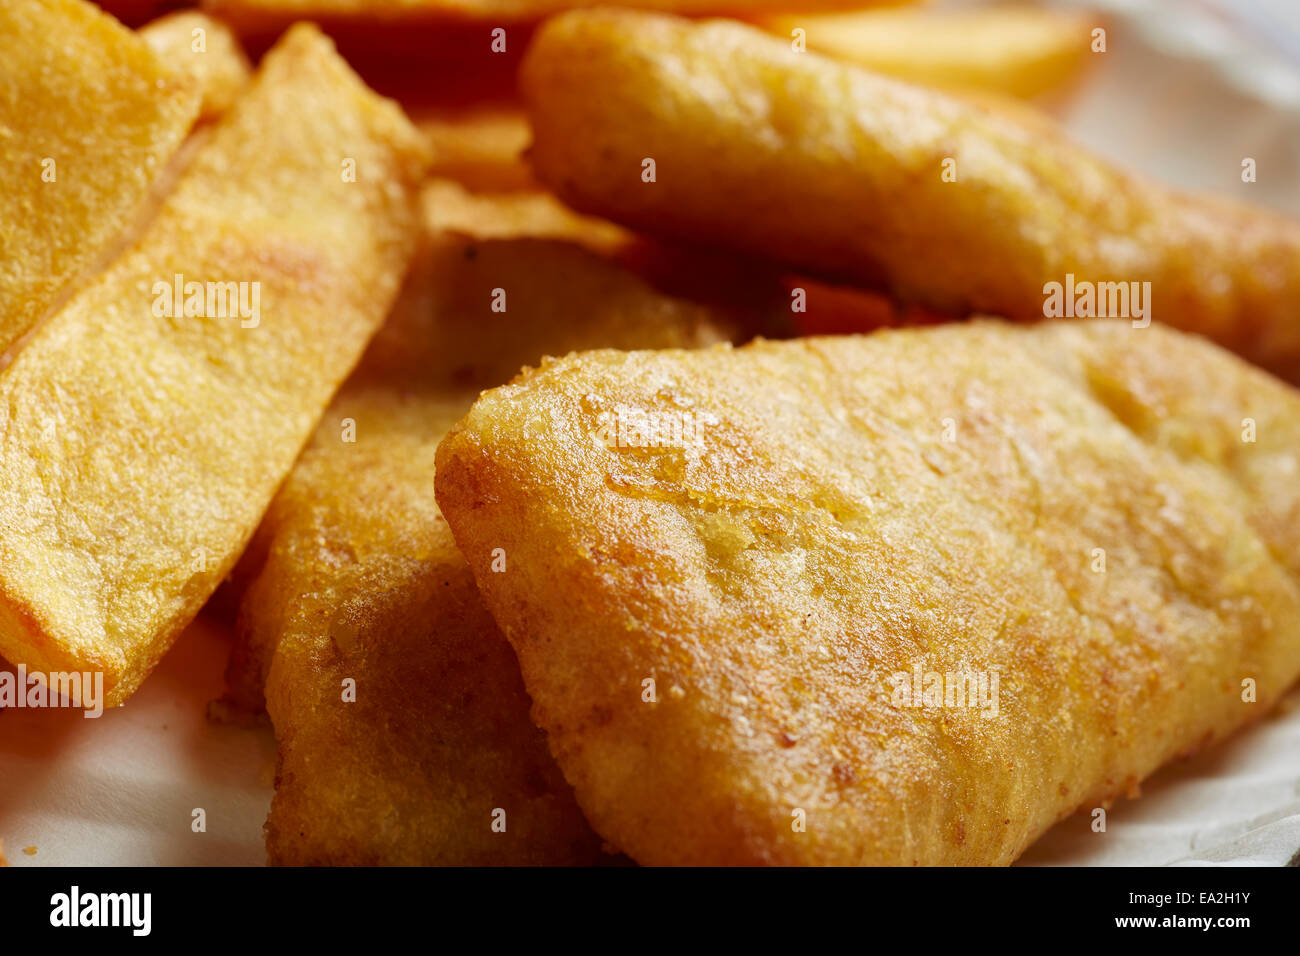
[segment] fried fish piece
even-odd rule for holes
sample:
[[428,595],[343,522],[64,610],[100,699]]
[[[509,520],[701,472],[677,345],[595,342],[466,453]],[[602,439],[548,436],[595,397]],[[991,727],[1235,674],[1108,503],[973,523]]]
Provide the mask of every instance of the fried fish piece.
[[917,8],[862,10],[840,13],[778,13],[758,16],[758,25],[789,39],[801,30],[808,50],[856,63],[875,71],[917,83],[959,90],[987,90],[1028,99],[1063,87],[1081,72],[1090,53],[1091,30],[1099,25],[1097,17],[1083,12],[1027,7],[999,7],[947,10]]
[[414,200],[425,157],[419,135],[396,106],[365,89],[316,29],[296,27],[268,57],[250,90],[223,119],[139,242],[38,330],[0,378],[0,654],[35,671],[103,671],[107,703],[118,704],[135,689],[232,566],[335,390],[351,370],[395,298],[419,233]]
[[[1029,328],[986,322],[685,352],[594,352],[563,358],[483,396],[438,449],[437,500],[493,614],[517,652],[536,717],[593,828],[642,864],[1007,864],[1062,815],[1129,791],[1156,768],[1261,716],[1300,673],[1300,394],[1195,336],[1113,322],[1049,323]],[[679,442],[659,441],[685,415],[700,423]],[[656,424],[619,432],[612,442],[607,416]],[[491,571],[497,548],[510,556],[506,573]]]
[[[601,850],[529,715],[529,703],[513,652],[481,603],[472,577],[431,495],[436,445],[484,387],[500,383],[544,354],[597,345],[684,347],[715,342],[732,332],[725,318],[694,304],[659,294],[624,269],[570,243],[531,238],[491,239],[445,232],[430,218],[431,234],[392,316],[324,418],[258,530],[259,569],[244,598],[229,678],[239,704],[256,708],[263,689],[280,746],[280,767],[266,835],[270,860],[278,864],[568,864],[596,862]],[[494,289],[507,290],[508,310],[492,311]],[[343,702],[343,686],[355,680],[355,702]],[[496,810],[504,811],[505,832],[491,829]],[[498,228],[489,207],[481,220]]]
[[[1104,314],[1161,321],[1208,337],[1288,377],[1300,374],[1300,224],[1260,210],[1175,192],[1118,171],[1048,126],[811,54],[792,53],[789,43],[743,25],[720,21],[696,25],[682,19],[625,11],[581,11],[544,23],[524,60],[520,76],[536,137],[528,156],[540,179],[574,207],[650,233],[725,244],[820,274],[884,289],[897,298],[962,318],[980,311],[1021,320],[1043,319],[1050,304],[1047,283],[1086,283],[1116,301]],[[642,181],[647,158],[655,160],[655,181]],[[1144,300],[1140,315],[1132,284]]]
[[247,57],[230,27],[198,11],[182,11],[154,20],[140,29],[140,35],[163,61],[196,79],[201,93],[200,119],[211,119],[222,114],[231,107],[251,76],[251,68]]
[[83,0],[13,0],[0,5],[0,167],[6,182],[0,193],[0,356],[45,314],[68,283],[89,268],[113,238],[123,231],[145,199],[150,186],[183,140],[198,112],[198,94],[192,81],[171,71],[139,37]]

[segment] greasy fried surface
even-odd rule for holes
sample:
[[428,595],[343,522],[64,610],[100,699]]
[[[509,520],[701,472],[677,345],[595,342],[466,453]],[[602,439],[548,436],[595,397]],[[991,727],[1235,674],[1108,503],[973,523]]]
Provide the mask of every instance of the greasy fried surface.
[[233,103],[248,81],[251,72],[248,60],[233,32],[223,23],[196,11],[183,11],[166,16],[141,27],[140,35],[163,61],[176,70],[195,78],[202,97],[200,115],[202,119],[211,119],[225,112]]
[[[1197,338],[1119,323],[1049,323],[1030,329],[984,322],[695,352],[596,352],[557,361],[509,386],[486,393],[438,449],[438,500],[493,613],[517,651],[537,719],[594,829],[641,863],[1006,863],[1064,813],[1125,792],[1171,757],[1202,746],[1261,715],[1300,671],[1300,460],[1300,395]],[[621,409],[714,415],[698,447],[607,447],[597,432],[601,414]],[[896,700],[893,675],[915,668],[923,674],[999,676],[998,709]],[[490,572],[492,548],[511,555],[507,573]],[[1243,703],[1244,679],[1257,681],[1259,703]],[[1245,417],[1256,421],[1258,442],[1241,441]],[[643,702],[645,679],[655,680],[657,703]],[[1105,571],[1094,571],[1094,548],[1105,548]]]
[[[118,703],[134,689],[229,570],[339,382],[347,375],[395,297],[417,235],[412,205],[422,157],[418,135],[396,108],[367,91],[315,30],[295,29],[264,65],[256,84],[218,126],[140,242],[42,326],[0,378],[0,654],[33,670],[103,670],[109,703]],[[259,282],[260,321],[248,328],[241,314],[168,317],[155,284],[170,285],[178,274],[187,282]],[[341,150],[356,161],[357,182],[344,182]]]
[[[265,698],[279,738],[281,767],[267,832],[270,860],[284,864],[561,864],[594,862],[600,849],[534,724],[514,654],[480,601],[472,576],[437,509],[432,492],[436,444],[484,387],[500,383],[542,355],[601,345],[686,347],[718,341],[727,331],[706,309],[655,292],[632,275],[573,244],[535,239],[494,240],[446,233],[435,226],[397,307],[360,366],[325,416],[257,533],[262,565],[241,606],[239,637],[231,669],[233,689],[245,705],[258,706],[269,666]],[[501,225],[484,198],[475,219],[461,220],[461,229]],[[508,311],[491,312],[492,289],[507,289]],[[342,681],[356,680],[356,703],[341,702]],[[492,832],[492,811],[506,810],[506,832]],[[355,443],[343,442],[345,421],[355,422]]]
[[[1018,319],[1043,318],[1046,282],[1150,282],[1151,318],[1204,334],[1287,376],[1300,373],[1300,226],[1261,211],[1172,193],[1118,172],[1045,127],[811,54],[792,53],[788,42],[730,22],[693,25],[681,19],[629,12],[593,11],[567,14],[544,24],[525,59],[520,77],[535,131],[529,158],[540,178],[573,206],[645,231],[731,245],[811,271],[881,287],[901,299],[960,316],[982,311]],[[643,159],[656,161],[656,182],[642,182]],[[955,160],[957,182],[943,181],[945,158]]]
[[484,108],[471,110],[439,111],[417,119],[417,126],[430,140],[434,157],[430,175],[458,181],[475,190],[486,191],[535,190],[540,189],[522,155],[531,140],[531,130],[521,110],[516,108]]
[[432,229],[464,233],[486,239],[525,236],[566,239],[599,252],[614,253],[630,246],[634,240],[631,234],[612,223],[575,213],[545,191],[526,191],[499,193],[472,193],[454,181],[432,180],[423,195],[426,219]]
[[789,39],[795,30],[802,30],[808,50],[854,62],[871,69],[917,83],[959,89],[989,90],[1021,97],[1032,97],[1062,87],[1081,71],[1090,52],[1091,30],[1100,24],[1095,16],[1079,12],[1027,7],[944,10],[892,9],[823,14],[775,14],[759,18],[762,27]]
[[0,355],[44,314],[65,284],[91,265],[104,246],[127,225],[151,183],[183,139],[198,110],[198,97],[193,84],[161,62],[142,40],[108,16],[80,0],[13,0],[0,5],[0,166],[6,182],[0,193]]

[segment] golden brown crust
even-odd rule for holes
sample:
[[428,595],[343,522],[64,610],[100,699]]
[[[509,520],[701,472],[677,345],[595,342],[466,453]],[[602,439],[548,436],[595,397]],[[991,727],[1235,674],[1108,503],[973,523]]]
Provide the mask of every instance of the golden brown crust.
[[531,138],[531,129],[521,108],[513,104],[509,106],[479,106],[471,108],[430,110],[415,118],[418,128],[430,141],[434,156],[429,176],[456,181],[475,191],[534,191],[541,190],[523,156]]
[[[593,352],[556,361],[484,396],[438,449],[438,501],[493,613],[517,651],[536,717],[594,829],[641,863],[1006,864],[1064,813],[1124,793],[1167,760],[1226,734],[1260,715],[1300,673],[1300,491],[1295,484],[1300,396],[1274,379],[1189,336],[1117,323],[1052,323],[1029,329],[986,323],[685,352]],[[600,415],[620,410],[712,416],[697,447],[606,443]],[[894,679],[916,667],[924,679],[982,674],[998,706],[905,706]],[[490,572],[493,548],[510,554],[509,573]],[[1258,704],[1243,701],[1244,680],[1256,682]],[[1243,418],[1254,420],[1256,442],[1243,442]]]
[[[726,327],[707,309],[657,293],[633,274],[574,244],[519,236],[554,227],[552,216],[519,217],[517,196],[477,196],[446,211],[438,201],[456,193],[435,182],[425,189],[428,237],[394,312],[327,413],[258,530],[262,563],[243,601],[231,670],[232,689],[245,707],[259,707],[263,689],[279,743],[281,765],[267,830],[269,858],[277,864],[563,865],[597,862],[601,850],[529,714],[530,705],[513,652],[487,612],[432,496],[435,446],[485,386],[498,384],[545,354],[600,344],[682,347],[719,341]],[[508,293],[506,312],[491,311],[494,288]],[[583,239],[582,222],[563,216],[563,231]],[[343,702],[343,680],[356,681],[356,702]],[[505,832],[492,830],[494,810],[505,811]],[[444,231],[450,217],[460,232]]]
[[[1043,319],[1048,282],[1150,282],[1147,317],[1204,335],[1290,378],[1300,373],[1300,224],[1269,213],[1207,198],[1180,195],[1112,168],[1040,121],[1034,122],[815,55],[794,53],[788,42],[727,20],[695,24],[682,19],[638,12],[603,10],[568,13],[544,23],[525,57],[520,78],[536,137],[528,156],[541,180],[574,207],[653,234],[728,245],[816,273],[855,281],[957,317],[983,313],[1022,320]],[[642,182],[644,160],[655,160],[655,182]],[[957,181],[945,181],[945,162],[951,160]]]
[[[234,563],[333,391],[350,370],[395,297],[417,235],[412,203],[423,160],[419,136],[394,105],[369,93],[313,28],[297,27],[267,59],[253,88],[220,123],[140,242],[40,328],[0,378],[0,559],[0,653],[35,670],[104,670],[107,702],[117,704],[133,691]],[[158,294],[179,275],[186,282],[247,282],[245,304],[251,306],[256,282],[261,315],[171,315]],[[341,176],[343,142],[360,170],[354,183]]]
[[163,61],[172,68],[194,78],[201,96],[200,119],[214,119],[229,109],[251,78],[251,68],[247,57],[230,27],[198,11],[180,11],[154,20],[140,29],[140,35]]
[[128,223],[188,130],[199,108],[195,84],[160,60],[140,38],[82,0],[15,0],[0,5],[0,169],[6,170],[6,184],[0,192],[0,356],[52,306],[61,290],[94,263],[96,257]]

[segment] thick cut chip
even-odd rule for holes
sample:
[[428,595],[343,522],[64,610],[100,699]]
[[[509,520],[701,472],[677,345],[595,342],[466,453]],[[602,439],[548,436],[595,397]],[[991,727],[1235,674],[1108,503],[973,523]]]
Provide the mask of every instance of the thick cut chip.
[[[1154,326],[1140,331],[1118,322],[1048,323],[1035,327],[978,323],[687,352],[592,352],[559,360],[483,397],[438,449],[438,501],[493,614],[517,652],[536,717],[594,829],[642,864],[1006,864],[1063,814],[1127,792],[1162,764],[1258,719],[1300,673],[1300,393],[1199,339]],[[506,571],[492,573],[497,550],[510,556]]]
[[898,298],[962,317],[981,311],[1020,320],[1097,315],[1161,321],[1200,333],[1290,377],[1300,373],[1300,224],[1248,207],[1179,194],[1121,173],[1053,131],[1046,121],[1032,122],[818,56],[792,52],[789,43],[743,25],[719,21],[698,25],[676,18],[618,10],[569,13],[544,24],[523,63],[521,78],[535,132],[529,157],[542,180],[574,207],[650,233],[722,243],[817,273],[882,288]]
[[892,9],[823,14],[776,14],[759,18],[760,25],[782,36],[802,38],[809,50],[842,59],[913,82],[959,90],[985,90],[1028,98],[1061,88],[1080,73],[1090,52],[1091,30],[1099,25],[1096,17],[1077,11],[1011,7],[962,10]]
[[200,119],[212,119],[228,110],[248,82],[251,72],[248,59],[231,29],[223,23],[196,11],[185,11],[166,16],[141,28],[140,34],[161,59],[178,71],[194,77],[201,93]]
[[615,253],[633,246],[635,238],[625,230],[609,222],[575,213],[549,193],[538,190],[500,193],[472,193],[454,181],[432,180],[425,191],[424,199],[427,219],[431,228],[476,236],[481,239],[526,236],[538,238],[567,239],[598,252]]
[[136,687],[230,569],[339,383],[348,374],[394,300],[419,231],[413,203],[424,157],[420,137],[396,106],[367,91],[314,28],[294,29],[267,58],[256,82],[218,126],[138,244],[41,327],[0,377],[0,653],[34,671],[104,671],[107,702],[118,704]]
[[469,188],[481,191],[537,191],[539,187],[522,155],[531,140],[530,128],[521,108],[488,107],[470,110],[441,110],[418,118],[417,125],[431,141],[434,159],[430,175],[459,181]]
[[[277,789],[267,827],[269,858],[279,864],[562,864],[595,862],[601,850],[529,715],[529,703],[513,652],[489,616],[432,496],[436,444],[485,387],[500,383],[544,355],[600,345],[683,347],[717,342],[729,333],[723,316],[656,292],[622,268],[569,243],[529,238],[491,239],[447,233],[435,225],[400,301],[357,371],[337,397],[261,525],[249,559],[261,564],[244,598],[230,676],[236,699],[247,707],[259,705],[263,686],[281,750]],[[497,288],[507,294],[506,311],[492,310]],[[343,702],[342,687],[354,680],[356,702]],[[481,220],[497,227],[485,198]],[[492,829],[498,810],[506,830]]]
[[98,255],[128,225],[153,182],[184,138],[198,111],[198,96],[193,83],[161,62],[141,38],[82,0],[11,0],[0,5],[0,173],[5,181],[0,193],[0,356],[48,311],[67,284],[93,265]]

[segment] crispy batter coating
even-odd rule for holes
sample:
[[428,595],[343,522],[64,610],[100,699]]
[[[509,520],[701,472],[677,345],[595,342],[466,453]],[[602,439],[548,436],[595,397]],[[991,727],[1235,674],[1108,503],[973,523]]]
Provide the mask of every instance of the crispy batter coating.
[[1099,24],[1097,16],[1081,12],[1029,7],[1006,7],[938,10],[907,8],[819,14],[777,13],[758,17],[758,24],[788,40],[801,29],[808,49],[913,82],[958,90],[988,90],[1028,99],[1063,87],[1081,72],[1090,53],[1091,30]]
[[[1300,672],[1300,425],[1300,394],[1194,336],[1114,322],[1049,323],[1034,327],[982,322],[689,352],[594,352],[561,359],[485,395],[438,449],[437,499],[495,617],[517,651],[536,717],[594,829],[642,864],[1006,864],[1063,814],[1126,792],[1167,760],[1200,747],[1263,714]],[[600,416],[639,410],[658,417],[711,416],[696,445],[609,440]],[[490,571],[495,548],[510,555],[507,573]],[[984,699],[960,684],[971,677],[984,679]],[[1257,702],[1244,702],[1244,680],[1256,681]]]
[[[418,134],[394,105],[369,93],[314,28],[295,28],[266,60],[251,90],[219,124],[139,243],[41,327],[0,379],[0,654],[35,670],[103,670],[108,703],[118,704],[136,687],[233,565],[335,389],[352,368],[395,298],[419,233],[413,205],[424,158]],[[244,313],[206,296],[199,315],[178,313],[192,300],[168,304],[162,294],[179,276],[187,283],[248,283],[227,301],[249,306]],[[343,157],[356,160],[356,182],[341,175]]]
[[[650,233],[724,243],[808,270],[885,289],[896,297],[960,317],[980,311],[1016,319],[1043,319],[1047,282],[1150,282],[1150,318],[1203,334],[1289,377],[1300,374],[1300,224],[1258,210],[1173,192],[1117,171],[1047,126],[818,56],[792,52],[788,42],[725,20],[696,25],[682,19],[628,11],[580,11],[544,23],[525,58],[520,77],[535,132],[529,157],[541,179],[574,207]],[[646,158],[655,160],[655,182],[642,182]],[[951,159],[958,179],[945,182],[945,162]]]
[[[242,604],[230,675],[234,695],[245,707],[259,705],[263,687],[280,746],[280,772],[267,828],[269,858],[279,864],[572,864],[596,862],[601,850],[529,715],[529,703],[513,652],[481,603],[473,579],[436,506],[432,492],[436,444],[484,387],[500,383],[543,355],[598,345],[688,347],[720,341],[731,329],[707,309],[654,292],[634,275],[575,245],[551,240],[482,238],[466,232],[502,228],[494,201],[509,209],[513,197],[481,198],[472,215],[457,222],[460,234],[446,233],[431,201],[425,208],[431,234],[393,314],[324,418],[258,531],[259,570]],[[493,289],[507,290],[507,311],[492,312]],[[356,702],[342,702],[342,682],[356,680]],[[506,812],[505,833],[491,830],[496,808]],[[435,182],[426,191],[427,200],[446,194]]]
[[139,34],[163,61],[175,69],[195,78],[201,93],[200,119],[212,119],[229,109],[250,79],[251,69],[248,59],[233,32],[227,25],[198,11],[183,11],[165,16],[142,27]]
[[198,95],[193,83],[164,64],[139,37],[83,0],[13,0],[0,5],[0,166],[6,182],[0,192],[0,356],[50,308],[61,290],[91,265],[111,240],[128,225],[153,182],[182,141],[198,111]]

